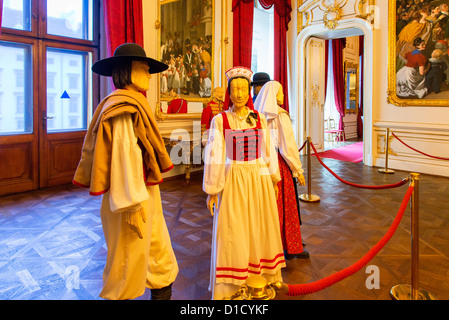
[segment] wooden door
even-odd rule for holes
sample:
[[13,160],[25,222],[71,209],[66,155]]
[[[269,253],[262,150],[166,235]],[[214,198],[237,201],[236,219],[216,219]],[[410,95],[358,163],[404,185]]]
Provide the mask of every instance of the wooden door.
[[0,195],[26,191],[38,188],[38,139],[39,133],[36,113],[38,105],[38,92],[31,89],[32,85],[38,82],[38,64],[32,62],[38,58],[37,40],[31,39],[26,39],[19,43],[15,42],[13,38],[7,35],[2,35],[2,41],[0,41],[1,60],[0,95]]
[[313,143],[318,152],[324,151],[324,113],[325,91],[325,40],[314,37],[311,37],[308,41],[306,47],[307,52],[306,73],[306,132],[307,136],[311,137]]

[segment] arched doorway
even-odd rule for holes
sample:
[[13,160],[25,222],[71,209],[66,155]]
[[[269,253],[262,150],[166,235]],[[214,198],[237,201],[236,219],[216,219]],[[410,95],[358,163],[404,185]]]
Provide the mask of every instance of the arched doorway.
[[[364,39],[363,92],[364,119],[363,132],[364,145],[363,150],[363,163],[372,167],[373,163],[372,148],[373,144],[372,137],[372,106],[373,44],[373,34],[371,25],[365,20],[354,18],[339,21],[339,25],[333,30],[329,30],[322,24],[312,25],[307,27],[301,31],[296,40],[296,57],[294,67],[295,70],[293,87],[298,94],[294,98],[295,111],[294,118],[294,123],[296,138],[300,145],[309,135],[316,146],[324,146],[323,124],[324,116],[317,115],[317,110],[313,109],[321,106],[318,104],[324,103],[324,85],[316,87],[322,88],[317,94],[310,94],[309,86],[310,87],[307,63],[309,59],[313,57],[312,53],[308,50],[311,39],[326,39],[339,38],[357,35],[363,35]],[[317,99],[317,96],[322,98],[318,103],[312,99]]]

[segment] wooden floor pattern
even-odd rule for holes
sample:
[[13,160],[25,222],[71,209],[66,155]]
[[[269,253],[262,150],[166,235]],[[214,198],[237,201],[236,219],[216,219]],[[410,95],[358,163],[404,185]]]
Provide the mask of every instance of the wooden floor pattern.
[[[99,214],[100,198],[88,196],[86,190],[72,186],[66,186],[8,196],[0,198],[0,299],[7,300],[17,299],[86,300],[97,299],[102,286],[102,272],[105,262],[107,249],[104,240]],[[396,215],[407,187],[384,190],[372,190],[355,188],[339,182],[313,158],[312,163],[312,193],[319,195],[322,201],[315,203],[301,202],[303,239],[310,254],[310,260],[288,260],[282,275],[286,283],[307,283],[324,278],[355,263],[386,233]],[[181,272],[173,285],[173,299],[206,300],[212,298],[208,288],[209,281],[212,220],[206,206],[206,196],[202,190],[202,175],[196,173],[189,182],[179,179],[165,181],[160,187],[164,212]],[[449,207],[447,203],[449,192],[449,178],[423,175],[420,184],[420,285],[443,300],[449,299]],[[315,293],[296,297],[278,295],[276,299],[319,300],[390,300],[389,290],[392,286],[410,282],[410,212],[408,208],[398,229],[390,241],[369,263],[379,268],[380,289],[367,289],[366,282],[371,273],[366,273],[366,268],[330,287]],[[324,163],[345,180],[365,185],[382,185],[396,182],[407,176],[407,172],[398,171],[390,176],[362,164],[323,159]],[[307,193],[306,187],[298,187],[301,193]],[[138,299],[149,299],[148,292]]]

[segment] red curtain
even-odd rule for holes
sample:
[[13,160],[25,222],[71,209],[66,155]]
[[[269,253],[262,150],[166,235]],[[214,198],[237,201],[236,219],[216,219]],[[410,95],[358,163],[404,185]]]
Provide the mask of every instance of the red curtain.
[[251,69],[252,44],[253,24],[254,4],[254,0],[233,0],[232,4],[233,20],[233,62],[234,66],[243,66]]
[[[333,39],[332,42],[333,66],[334,84],[334,91],[336,108],[340,116],[339,126],[339,130],[344,130],[344,124],[343,119],[345,115],[345,80],[343,64],[343,50],[346,45],[346,39]],[[343,133],[344,140],[346,140],[345,136]]]
[[363,122],[362,118],[363,114],[363,106],[364,108],[363,101],[364,93],[363,89],[364,69],[364,36],[360,36],[359,39],[359,56],[361,57],[359,71],[360,69],[360,92],[359,103],[357,119],[357,131],[358,137],[364,138],[363,137]]
[[115,48],[121,44],[129,42],[136,43],[143,46],[143,27],[142,4],[142,0],[113,0],[115,1],[104,0],[104,8],[106,28],[106,37],[108,45],[108,53],[111,57],[115,49]]
[[1,30],[2,18],[3,4],[3,0],[0,0],[0,33],[1,35]]

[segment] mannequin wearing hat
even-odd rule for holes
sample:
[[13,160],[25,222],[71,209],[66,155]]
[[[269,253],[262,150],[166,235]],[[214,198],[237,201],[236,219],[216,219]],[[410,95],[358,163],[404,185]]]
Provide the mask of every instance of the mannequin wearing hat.
[[299,181],[300,185],[305,185],[302,166],[297,145],[295,140],[292,126],[290,116],[287,111],[280,107],[284,102],[284,98],[282,85],[277,81],[268,81],[261,89],[255,101],[255,109],[266,116],[271,137],[277,151],[279,167],[282,180],[278,183],[279,195],[277,202],[284,252],[286,259],[301,258],[309,258],[309,253],[303,249],[303,245],[300,228],[300,210],[295,189],[294,177]]
[[253,75],[253,79],[251,83],[251,85],[253,88],[253,101],[254,103],[256,99],[259,92],[263,85],[269,81],[271,81],[269,74],[268,74],[264,72],[258,72]]
[[166,150],[151,109],[146,98],[140,91],[148,91],[151,74],[166,70],[168,66],[146,56],[144,49],[136,44],[129,43],[119,46],[115,51],[113,57],[97,61],[91,69],[100,75],[111,76],[117,89],[101,101],[94,114],[85,138],[81,158],[73,180],[74,184],[90,188],[90,195],[103,195],[100,211],[103,229],[108,250],[106,263],[103,274],[103,287],[99,297],[112,300],[125,299],[133,299],[144,294],[146,288],[151,288],[152,299],[171,299],[171,286],[178,273],[178,267],[162,211],[159,185],[162,181],[162,173],[172,169],[173,165]]
[[277,156],[267,131],[267,123],[264,115],[253,110],[250,94],[251,70],[241,67],[235,67],[226,72],[228,82],[229,108],[212,119],[208,140],[205,150],[203,188],[208,195],[207,205],[214,217],[210,287],[214,299],[222,299],[232,297],[250,274],[260,274],[270,281],[282,281],[281,268],[285,267],[277,210],[275,186],[280,179]]

